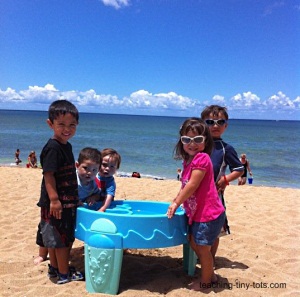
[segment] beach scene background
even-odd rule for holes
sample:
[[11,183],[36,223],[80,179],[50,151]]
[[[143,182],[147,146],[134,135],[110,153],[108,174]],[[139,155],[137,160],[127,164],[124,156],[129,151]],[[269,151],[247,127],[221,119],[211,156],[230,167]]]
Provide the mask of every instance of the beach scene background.
[[[80,119],[76,134],[70,141],[73,147],[74,156],[76,160],[81,149],[87,146],[95,147],[99,149],[110,147],[115,149],[122,155],[122,162],[118,174],[130,177],[133,171],[139,172],[142,177],[161,179],[177,179],[177,168],[181,167],[181,161],[174,160],[173,151],[178,138],[179,129],[185,118],[181,117],[126,115],[91,113],[80,113]],[[228,127],[222,138],[234,147],[238,154],[246,153],[253,173],[253,185],[260,186],[269,186],[299,188],[300,172],[300,166],[298,161],[299,142],[297,138],[300,130],[300,121],[251,120],[239,119],[230,119]],[[47,111],[30,111],[0,110],[0,165],[15,166],[14,159],[14,153],[18,147],[21,152],[20,158],[23,162],[19,166],[25,166],[29,152],[34,149],[38,157],[47,140],[52,136],[52,132],[46,123]]]

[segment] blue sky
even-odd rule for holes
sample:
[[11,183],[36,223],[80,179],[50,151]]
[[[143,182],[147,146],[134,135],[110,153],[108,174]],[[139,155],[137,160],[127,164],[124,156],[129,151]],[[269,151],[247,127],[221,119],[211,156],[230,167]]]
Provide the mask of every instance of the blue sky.
[[231,118],[248,119],[277,119],[300,120],[300,0],[113,0],[10,0],[0,2],[0,109],[31,109],[46,110],[52,101],[61,98],[69,99],[83,112],[116,113],[176,116],[198,116],[205,105],[216,104],[227,106]]

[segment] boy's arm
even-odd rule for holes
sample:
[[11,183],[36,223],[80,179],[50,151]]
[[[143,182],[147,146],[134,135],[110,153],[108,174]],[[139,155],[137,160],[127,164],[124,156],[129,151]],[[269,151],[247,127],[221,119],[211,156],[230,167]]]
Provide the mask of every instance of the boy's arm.
[[59,199],[58,194],[56,188],[56,181],[53,172],[44,172],[43,176],[44,174],[45,185],[50,201],[50,215],[54,216],[57,219],[61,219],[62,207],[62,205]]
[[107,194],[107,196],[105,200],[104,205],[97,211],[103,212],[107,211],[106,210],[110,205],[114,197],[113,195]]
[[216,184],[218,192],[219,191],[221,191],[225,189],[227,185],[229,185],[230,182],[237,179],[238,178],[242,175],[243,175],[243,171],[232,171],[232,172],[228,174],[223,176],[218,180]]

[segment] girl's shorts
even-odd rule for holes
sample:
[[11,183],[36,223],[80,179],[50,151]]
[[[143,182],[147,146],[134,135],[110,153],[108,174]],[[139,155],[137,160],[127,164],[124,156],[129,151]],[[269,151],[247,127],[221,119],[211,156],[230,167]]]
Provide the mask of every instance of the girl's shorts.
[[189,233],[193,236],[194,240],[197,245],[207,245],[211,246],[217,238],[220,232],[225,220],[225,212],[223,212],[218,218],[212,221],[208,222],[200,223],[202,222],[193,222],[192,224],[189,228]]

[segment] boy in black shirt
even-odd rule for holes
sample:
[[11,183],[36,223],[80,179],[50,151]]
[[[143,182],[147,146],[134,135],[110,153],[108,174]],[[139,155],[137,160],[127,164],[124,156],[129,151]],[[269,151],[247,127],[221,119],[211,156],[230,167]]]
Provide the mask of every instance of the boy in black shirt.
[[83,279],[83,276],[75,272],[70,274],[69,267],[70,248],[75,240],[74,234],[76,219],[76,210],[78,203],[78,188],[75,163],[71,144],[67,141],[75,135],[79,118],[79,114],[77,108],[73,104],[66,100],[57,100],[50,105],[49,109],[47,122],[54,134],[44,147],[41,153],[40,160],[43,171],[43,178],[41,186],[41,193],[38,205],[41,209],[41,220],[39,226],[40,232],[42,236],[42,243],[36,242],[41,246],[48,248],[50,262],[48,274],[49,277],[58,277],[57,284],[62,284],[72,280],[76,280]]

